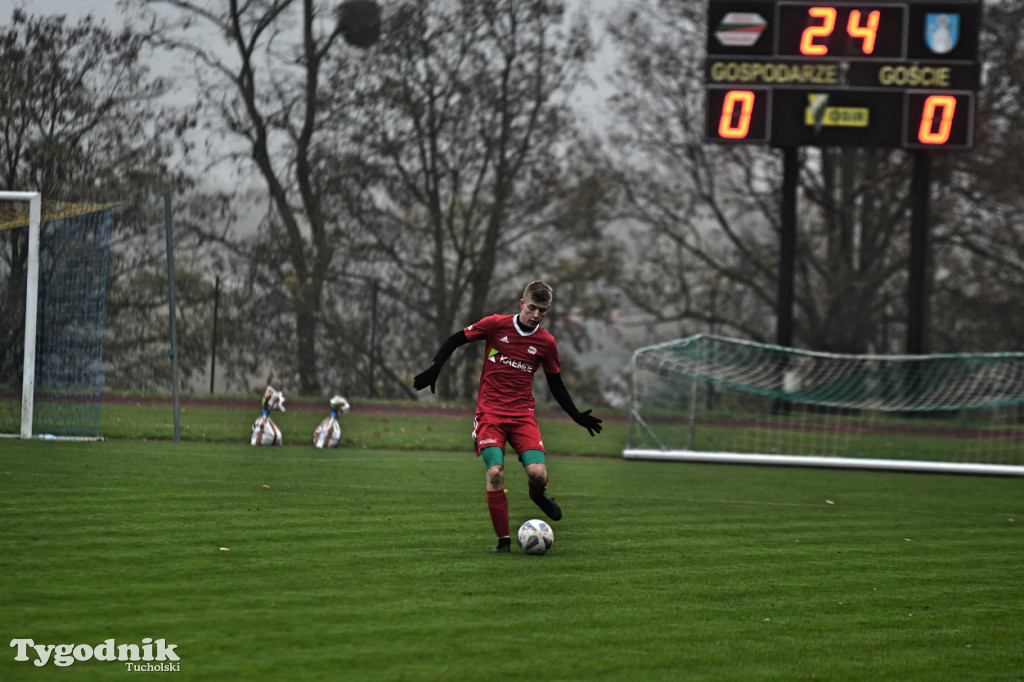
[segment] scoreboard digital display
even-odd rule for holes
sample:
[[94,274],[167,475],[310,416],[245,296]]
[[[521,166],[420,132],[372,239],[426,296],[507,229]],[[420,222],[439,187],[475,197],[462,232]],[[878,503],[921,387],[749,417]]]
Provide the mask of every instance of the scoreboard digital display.
[[710,142],[788,146],[868,146],[916,149],[972,149],[975,101],[980,79],[978,44],[981,16],[981,0],[916,0],[824,3],[799,0],[710,0],[707,38],[705,139]]

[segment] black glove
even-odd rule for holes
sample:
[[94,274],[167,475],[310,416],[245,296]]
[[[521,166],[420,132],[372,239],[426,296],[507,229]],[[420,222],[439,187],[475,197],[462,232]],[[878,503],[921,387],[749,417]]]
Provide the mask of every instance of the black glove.
[[413,383],[414,389],[418,391],[429,386],[432,393],[436,393],[435,384],[440,373],[441,365],[437,363],[432,363],[430,367],[416,376]]
[[574,421],[581,426],[587,429],[591,436],[601,432],[602,428],[602,420],[590,414],[593,411],[589,409],[573,417]]

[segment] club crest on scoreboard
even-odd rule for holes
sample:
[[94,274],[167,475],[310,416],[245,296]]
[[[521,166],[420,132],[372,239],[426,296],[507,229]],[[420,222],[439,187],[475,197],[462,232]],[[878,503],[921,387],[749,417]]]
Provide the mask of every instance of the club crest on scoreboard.
[[715,37],[723,46],[740,47],[750,47],[756,43],[767,26],[766,20],[757,13],[729,12],[722,19],[716,29]]
[[960,35],[960,15],[948,13],[926,13],[925,18],[925,41],[931,51],[937,54],[946,54],[953,50],[958,44]]

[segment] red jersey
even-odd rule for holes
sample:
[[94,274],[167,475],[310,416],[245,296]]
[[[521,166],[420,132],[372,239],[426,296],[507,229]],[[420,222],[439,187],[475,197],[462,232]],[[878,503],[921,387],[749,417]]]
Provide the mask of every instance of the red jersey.
[[532,330],[522,330],[518,323],[518,315],[491,315],[465,328],[464,332],[469,342],[485,338],[486,352],[478,388],[477,412],[513,416],[533,414],[534,410],[533,382],[536,371],[542,367],[546,373],[560,373],[557,344],[553,335],[539,325]]

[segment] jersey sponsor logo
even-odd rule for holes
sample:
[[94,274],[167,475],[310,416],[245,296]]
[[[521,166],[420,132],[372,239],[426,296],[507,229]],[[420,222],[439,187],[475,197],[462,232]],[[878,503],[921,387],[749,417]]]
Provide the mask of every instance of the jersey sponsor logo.
[[487,360],[496,364],[503,364],[511,368],[530,373],[536,372],[536,366],[529,363],[506,356],[496,349],[493,348],[489,350]]
[[514,369],[530,373],[535,373],[536,367],[529,363],[502,355],[497,361]]
[[508,343],[510,342],[508,336],[505,336],[500,339],[501,342]]

